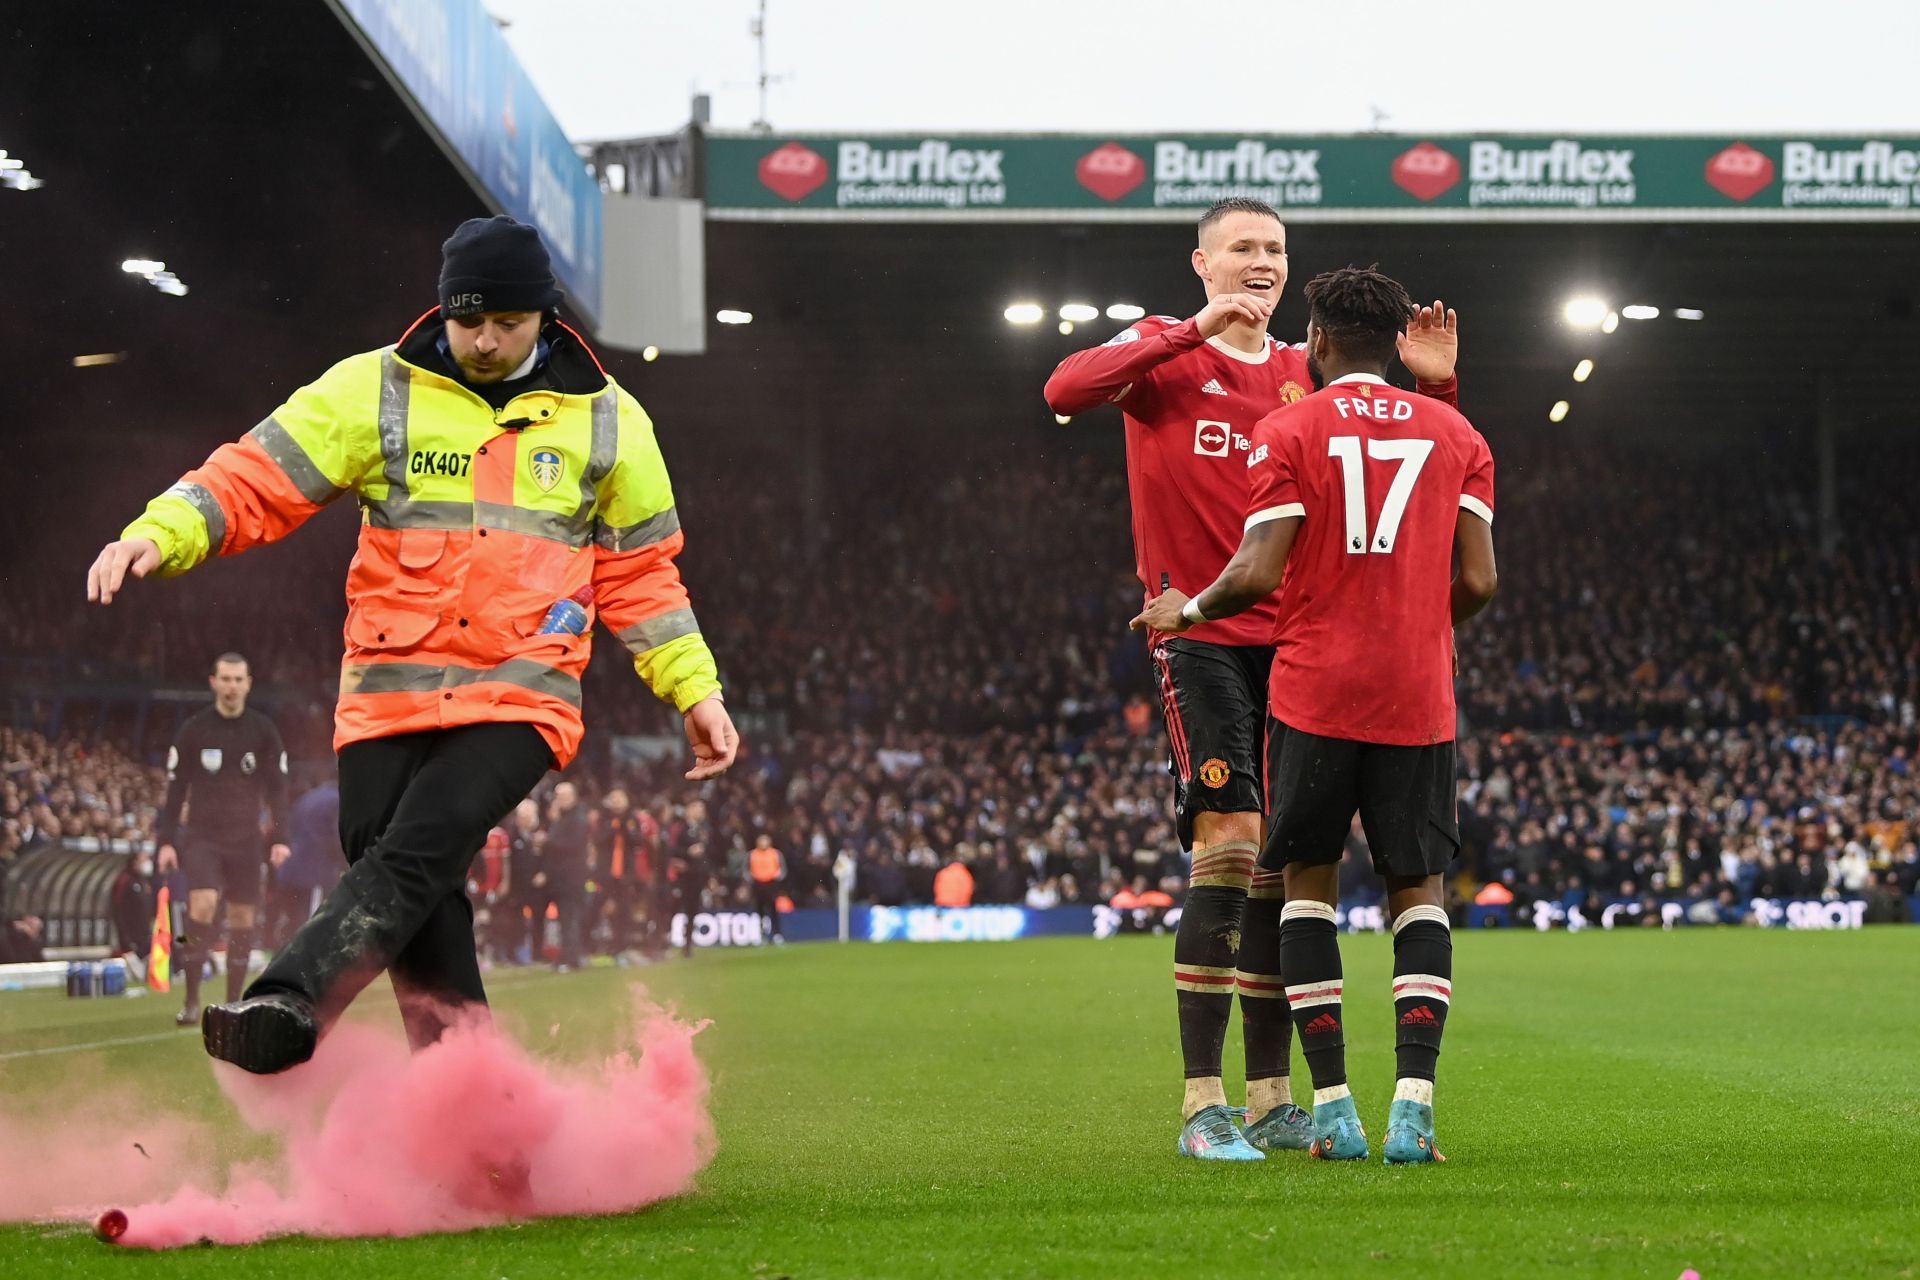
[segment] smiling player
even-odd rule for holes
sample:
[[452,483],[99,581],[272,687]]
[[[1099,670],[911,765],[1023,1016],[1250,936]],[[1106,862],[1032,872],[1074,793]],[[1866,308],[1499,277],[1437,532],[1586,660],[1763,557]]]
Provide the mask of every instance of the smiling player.
[[[1292,1103],[1289,1077],[1291,1025],[1279,959],[1281,877],[1254,869],[1262,835],[1266,687],[1278,604],[1269,598],[1235,617],[1193,627],[1180,636],[1148,633],[1171,745],[1177,825],[1183,846],[1191,850],[1189,889],[1175,942],[1175,982],[1185,1078],[1179,1151],[1203,1159],[1253,1160],[1265,1149],[1307,1148],[1313,1133],[1306,1113]],[[1242,541],[1251,428],[1271,411],[1306,397],[1314,386],[1303,347],[1280,344],[1267,334],[1268,321],[1287,281],[1286,231],[1272,206],[1235,197],[1216,204],[1200,219],[1192,263],[1208,302],[1188,320],[1153,316],[1062,362],[1045,385],[1046,400],[1062,416],[1117,402],[1124,413],[1137,574],[1149,597],[1167,587],[1195,590],[1213,581]],[[1418,310],[1399,339],[1399,355],[1427,394],[1454,403],[1457,318],[1438,302]],[[1234,1123],[1222,1083],[1222,1050],[1235,987],[1240,991],[1246,1047],[1249,1125],[1244,1138]]]
[[1398,336],[1414,309],[1402,286],[1375,270],[1346,267],[1310,282],[1308,344],[1320,393],[1266,416],[1255,428],[1243,542],[1217,579],[1191,599],[1177,589],[1160,594],[1134,621],[1134,627],[1170,635],[1271,604],[1278,589],[1280,613],[1270,685],[1267,776],[1275,813],[1259,868],[1285,874],[1280,950],[1286,990],[1315,1086],[1313,1155],[1329,1160],[1365,1160],[1369,1148],[1346,1077],[1342,1012],[1343,973],[1335,923],[1342,844],[1357,811],[1386,890],[1393,932],[1397,1083],[1386,1130],[1385,1159],[1391,1164],[1438,1163],[1432,1104],[1435,1070],[1452,993],[1452,942],[1442,880],[1460,847],[1455,798],[1455,701],[1451,670],[1453,629],[1485,608],[1498,586],[1492,538],[1494,464],[1486,441],[1456,410],[1388,386],[1384,376]]

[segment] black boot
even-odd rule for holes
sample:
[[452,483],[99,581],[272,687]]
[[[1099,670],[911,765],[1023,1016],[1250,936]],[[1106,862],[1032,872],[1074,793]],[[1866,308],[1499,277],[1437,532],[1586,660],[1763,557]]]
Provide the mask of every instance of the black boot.
[[203,1039],[208,1055],[231,1063],[255,1074],[273,1074],[308,1060],[316,1049],[320,1024],[310,1003],[286,993],[271,993],[231,1003],[208,1006],[202,1024]]

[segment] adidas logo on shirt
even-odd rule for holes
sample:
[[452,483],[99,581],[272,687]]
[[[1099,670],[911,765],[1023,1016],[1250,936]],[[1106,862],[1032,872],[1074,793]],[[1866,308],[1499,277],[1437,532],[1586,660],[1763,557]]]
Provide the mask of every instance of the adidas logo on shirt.
[[1209,379],[1201,388],[1202,393],[1225,396],[1229,394],[1216,379]]

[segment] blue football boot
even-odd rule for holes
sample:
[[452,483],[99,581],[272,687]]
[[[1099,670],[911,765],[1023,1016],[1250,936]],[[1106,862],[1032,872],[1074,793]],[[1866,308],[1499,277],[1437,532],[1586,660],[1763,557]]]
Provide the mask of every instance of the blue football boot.
[[1311,1145],[1314,1133],[1312,1116],[1305,1110],[1291,1102],[1275,1108],[1245,1130],[1246,1142],[1263,1151],[1290,1150],[1306,1150]]
[[1216,1103],[1203,1108],[1186,1121],[1181,1130],[1178,1141],[1179,1155],[1206,1160],[1231,1161],[1259,1161],[1265,1158],[1263,1153],[1248,1143],[1235,1123],[1234,1109]]
[[1446,1158],[1437,1147],[1434,1136],[1433,1112],[1431,1105],[1403,1099],[1394,1101],[1391,1106],[1383,1153],[1385,1163],[1393,1165],[1444,1162]]
[[1368,1144],[1353,1099],[1349,1096],[1324,1103],[1316,1103],[1312,1113],[1313,1137],[1308,1149],[1314,1158],[1329,1160],[1365,1160],[1369,1154]]

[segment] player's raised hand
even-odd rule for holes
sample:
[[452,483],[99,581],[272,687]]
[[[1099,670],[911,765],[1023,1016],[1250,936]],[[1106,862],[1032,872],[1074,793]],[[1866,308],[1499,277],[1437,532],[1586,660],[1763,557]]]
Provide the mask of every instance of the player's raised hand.
[[695,704],[685,715],[685,729],[696,759],[695,767],[684,775],[688,780],[702,780],[723,774],[735,761],[739,745],[738,734],[720,697],[715,694]]
[[1144,610],[1131,621],[1130,629],[1136,631],[1149,630],[1169,634],[1180,634],[1188,630],[1192,624],[1182,611],[1189,600],[1188,596],[1177,589],[1168,589],[1147,604]]
[[1243,323],[1258,326],[1265,325],[1273,310],[1273,301],[1248,292],[1221,294],[1211,299],[1193,318],[1202,336],[1209,338],[1219,335],[1234,324]]
[[108,605],[121,588],[128,572],[141,579],[159,567],[162,558],[156,544],[145,538],[115,540],[104,547],[88,571],[88,601]]
[[1406,332],[1396,338],[1400,360],[1418,380],[1431,383],[1447,381],[1454,376],[1458,350],[1458,314],[1437,299],[1432,304],[1420,306],[1410,320]]

